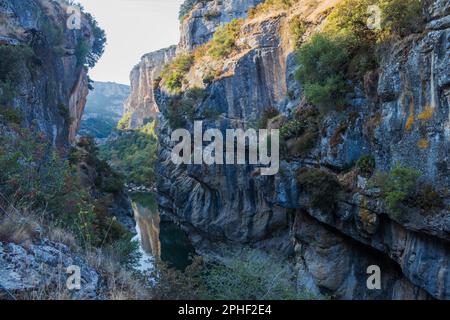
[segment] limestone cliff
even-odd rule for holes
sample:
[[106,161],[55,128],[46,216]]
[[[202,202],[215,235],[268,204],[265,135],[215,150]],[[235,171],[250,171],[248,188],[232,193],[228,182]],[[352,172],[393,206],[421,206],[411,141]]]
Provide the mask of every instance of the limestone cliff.
[[81,15],[81,28],[73,30],[66,29],[66,22],[70,15],[67,13],[68,5],[63,1],[29,0],[25,1],[4,0],[0,1],[0,45],[21,48],[30,48],[32,52],[28,62],[23,60],[13,76],[15,91],[12,99],[6,99],[7,92],[4,86],[1,93],[4,99],[2,108],[11,107],[24,115],[23,125],[29,127],[32,123],[58,146],[63,146],[73,142],[80,123],[88,92],[88,80],[86,68],[79,60],[79,53],[84,45],[91,46],[94,40],[91,28],[85,16]]
[[131,88],[131,93],[125,104],[124,112],[131,114],[131,128],[136,128],[142,126],[148,119],[156,119],[159,109],[156,103],[153,90],[154,87],[157,82],[163,67],[172,60],[176,52],[176,47],[173,46],[168,48],[147,54],[143,56],[139,64],[134,67],[130,74]]
[[[356,86],[345,111],[333,111],[320,118],[320,128],[314,148],[283,159],[279,174],[273,177],[258,176],[257,166],[226,166],[174,165],[171,161],[171,108],[183,99],[170,92],[168,84],[163,81],[155,91],[157,103],[162,113],[158,133],[161,145],[157,172],[159,204],[162,211],[183,225],[199,250],[211,250],[216,242],[251,245],[296,257],[299,284],[312,292],[328,294],[340,299],[409,299],[450,299],[450,229],[448,157],[450,84],[449,25],[450,4],[446,0],[424,1],[424,10],[427,22],[424,32],[397,40],[385,50],[379,69],[367,76],[363,84]],[[294,45],[287,35],[289,22],[298,15],[308,25],[304,37],[321,28],[323,21],[339,0],[317,1],[297,1],[293,8],[273,11],[244,21],[236,45],[236,52],[219,61],[198,56],[180,84],[185,92],[190,88],[204,88],[204,92],[196,101],[189,120],[203,120],[205,129],[248,128],[248,124],[255,123],[267,107],[273,106],[282,112],[281,122],[299,110],[309,110],[304,98],[302,84],[293,78],[297,68],[294,57]],[[355,169],[353,164],[365,155],[373,155],[377,170],[388,173],[397,163],[420,170],[423,184],[432,184],[445,204],[444,208],[428,212],[412,207],[407,209],[408,215],[396,215],[388,210],[378,191],[370,188],[366,177]],[[312,206],[311,195],[296,177],[303,170],[319,169],[341,185],[340,197],[333,209]],[[189,51],[208,40],[212,36],[196,26],[209,24],[210,16],[203,13],[214,3],[208,2],[195,8],[184,20],[180,52]],[[367,267],[371,265],[379,265],[383,274],[382,290],[366,290]],[[184,126],[192,131],[192,121],[185,121]],[[248,9],[245,5],[235,12],[239,15]],[[207,76],[213,68],[213,77]]]
[[190,51],[198,46],[203,44],[210,40],[218,27],[234,19],[245,18],[247,15],[247,10],[252,7],[254,7],[264,0],[212,0],[210,1],[185,1],[188,2],[195,2],[192,8],[181,21],[181,37],[178,50],[183,51]]

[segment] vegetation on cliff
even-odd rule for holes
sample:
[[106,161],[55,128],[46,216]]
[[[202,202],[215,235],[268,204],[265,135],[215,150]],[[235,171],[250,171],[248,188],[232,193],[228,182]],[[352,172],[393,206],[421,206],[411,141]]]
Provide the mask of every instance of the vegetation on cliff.
[[183,272],[170,269],[163,265],[159,265],[160,279],[153,291],[156,299],[175,299],[194,300],[198,299],[215,300],[295,300],[321,299],[325,297],[314,295],[307,291],[297,287],[296,278],[290,268],[290,264],[264,251],[245,247],[238,249],[230,250],[218,248],[223,258],[221,261],[204,261],[200,258],[195,258],[192,264]]
[[421,183],[420,179],[422,175],[421,172],[413,168],[405,167],[398,164],[387,174],[379,172],[371,179],[370,186],[380,188],[382,197],[386,204],[387,208],[393,215],[398,217],[407,213],[408,208],[419,208],[425,213],[429,213],[437,209],[441,209],[445,207],[442,199],[438,192],[431,185]]
[[[416,0],[381,0],[376,2],[365,0],[345,0],[337,4],[328,17],[322,30],[313,35],[306,43],[300,45],[297,55],[299,70],[297,74],[298,79],[305,85],[305,95],[308,101],[321,108],[341,108],[347,104],[347,95],[352,92],[349,85],[353,81],[362,81],[366,73],[377,68],[379,59],[378,51],[390,41],[422,30],[424,18],[420,1]],[[377,4],[381,11],[380,26],[369,27],[368,23],[373,13],[369,8]]]
[[37,62],[33,51],[31,47],[27,45],[13,46],[2,46],[0,48],[0,108],[11,107],[10,104],[18,89],[17,87],[21,80],[22,76],[21,71],[23,67],[27,68],[31,73],[35,69],[35,65]]
[[153,185],[155,180],[154,168],[157,158],[158,141],[154,131],[156,123],[155,121],[147,124],[143,127],[137,130],[132,130],[120,131],[116,133],[117,137],[108,139],[105,144],[100,147],[100,157],[110,163],[113,168],[123,175],[125,182],[148,186]]

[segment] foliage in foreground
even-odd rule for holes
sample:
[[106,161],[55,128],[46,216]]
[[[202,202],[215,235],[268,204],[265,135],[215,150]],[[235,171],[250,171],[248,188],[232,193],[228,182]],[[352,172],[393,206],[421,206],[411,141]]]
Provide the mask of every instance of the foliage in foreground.
[[305,291],[297,288],[294,274],[290,268],[289,263],[262,251],[250,249],[242,249],[236,252],[225,251],[223,260],[219,262],[203,263],[199,258],[195,258],[193,264],[183,272],[170,269],[163,265],[159,265],[159,280],[153,291],[156,299],[183,299],[194,300],[198,299],[219,300],[287,300],[312,299],[321,297],[314,297]]
[[[96,150],[92,140],[82,140],[72,151],[68,159],[64,151],[55,150],[46,136],[33,130],[29,130],[16,127],[13,132],[0,138],[2,146],[0,150],[0,204],[1,208],[16,207],[24,207],[33,211],[42,211],[46,221],[71,231],[83,247],[97,246],[101,244],[111,244],[129,237],[128,233],[115,219],[109,210],[115,193],[122,189],[122,180],[109,167],[105,162],[98,160]],[[96,194],[91,193],[91,188],[96,189]],[[92,176],[87,177],[85,172],[90,172]]]

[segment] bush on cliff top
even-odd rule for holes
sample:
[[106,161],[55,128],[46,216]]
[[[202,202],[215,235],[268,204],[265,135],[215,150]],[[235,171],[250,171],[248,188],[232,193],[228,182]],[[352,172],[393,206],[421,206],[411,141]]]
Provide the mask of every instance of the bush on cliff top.
[[[346,105],[346,95],[352,91],[347,84],[352,80],[361,81],[366,73],[377,68],[378,64],[377,50],[380,45],[392,38],[403,37],[411,33],[421,32],[424,20],[420,0],[379,0],[375,1],[365,0],[344,0],[336,5],[328,17],[323,28],[298,50],[298,62],[300,69],[297,75],[298,79],[305,84],[305,95],[310,102],[321,108],[341,107]],[[372,17],[378,13],[376,10],[369,10],[371,5],[377,5],[382,16],[378,16],[382,29],[369,27],[368,23]]]
[[92,44],[86,39],[84,35],[80,35],[75,50],[75,56],[76,56],[78,65],[84,65],[90,68],[93,68],[104,53],[107,39],[106,38],[106,33],[98,24],[98,23],[92,15],[84,11],[83,7],[80,6],[84,17],[90,25],[91,31],[91,35],[94,40]]
[[345,98],[350,89],[346,82],[345,69],[348,62],[348,54],[345,47],[341,42],[323,34],[316,34],[305,44],[298,50],[297,59],[299,66],[296,76],[305,85],[305,95],[310,102],[323,109],[329,109],[335,106],[341,107],[345,105]]
[[194,58],[192,54],[178,54],[172,62],[164,66],[163,70],[161,74],[162,83],[166,86],[171,93],[177,94],[181,93],[182,88],[185,77],[194,63]]
[[239,19],[235,19],[230,22],[218,28],[214,34],[213,38],[210,42],[206,44],[207,48],[207,54],[215,59],[220,59],[229,56],[236,47],[236,42],[239,36],[243,22],[244,21]]

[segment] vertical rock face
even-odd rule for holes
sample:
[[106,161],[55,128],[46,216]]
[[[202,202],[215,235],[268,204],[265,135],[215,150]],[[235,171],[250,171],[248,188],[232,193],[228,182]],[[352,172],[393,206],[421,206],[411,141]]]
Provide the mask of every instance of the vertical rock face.
[[[181,26],[181,37],[179,45],[179,51],[190,51],[198,46],[203,44],[210,40],[218,27],[235,19],[246,18],[248,9],[254,7],[264,0],[210,0],[212,1],[199,2],[193,6],[193,8],[182,21]],[[192,2],[192,0],[188,0],[185,2]]]
[[143,56],[140,63],[134,67],[130,74],[131,88],[131,93],[127,101],[126,100],[124,111],[131,114],[131,128],[136,128],[141,126],[150,119],[155,119],[160,110],[155,100],[153,89],[165,64],[169,63],[174,57],[176,53],[176,47],[173,46],[168,48],[147,54]]
[[[155,90],[156,101],[162,113],[158,133],[160,140],[158,175],[158,199],[161,211],[181,223],[187,230],[198,249],[211,249],[216,241],[250,245],[275,251],[281,254],[295,256],[300,285],[310,290],[345,299],[409,299],[450,299],[450,213],[448,208],[427,214],[418,209],[408,208],[408,215],[396,216],[389,213],[380,197],[366,188],[367,180],[363,177],[346,173],[346,168],[364,155],[373,154],[378,170],[388,172],[397,162],[421,170],[423,183],[433,183],[447,204],[449,184],[448,163],[449,144],[450,50],[449,1],[428,0],[425,6],[427,25],[425,32],[400,40],[387,51],[378,71],[367,81],[365,90],[357,88],[347,111],[328,113],[321,121],[321,129],[316,146],[307,155],[283,161],[278,175],[268,177],[258,176],[254,166],[238,166],[174,165],[171,160],[171,151],[174,145],[170,140],[169,109],[173,96],[160,87]],[[340,0],[321,1],[301,1],[289,12],[270,14],[258,19],[250,19],[245,22],[238,43],[245,49],[223,62],[222,74],[206,85],[204,95],[196,104],[192,118],[203,120],[204,129],[217,128],[224,131],[229,128],[244,128],[258,120],[264,109],[274,105],[288,117],[291,109],[306,107],[302,98],[302,86],[294,78],[296,66],[291,44],[286,39],[286,24],[294,15],[301,15],[304,20],[319,27],[328,10]],[[300,168],[319,167],[346,187],[334,211],[311,207],[310,195],[300,187],[296,177]],[[207,11],[219,5],[212,1],[196,7],[183,21],[180,51],[189,51],[208,40],[217,26],[205,18]],[[382,271],[382,290],[367,290],[367,267],[378,265]],[[202,68],[195,65],[185,78],[186,87],[198,85]],[[242,8],[234,8],[237,16],[248,9],[249,2],[241,2]],[[218,117],[207,117],[204,112],[213,108]],[[186,128],[192,132],[192,121],[187,121]],[[223,1],[225,5],[239,2]],[[218,26],[225,21],[217,20]]]
[[36,1],[28,0],[24,1],[2,0],[0,4],[0,45],[6,45],[19,48],[25,46],[32,50],[33,55],[28,63],[23,63],[18,69],[15,78],[17,91],[9,105],[24,115],[24,124],[28,127],[33,123],[38,129],[44,133],[58,146],[63,146],[74,141],[79,125],[88,93],[88,79],[85,67],[78,63],[76,53],[81,41],[92,44],[93,40],[89,24],[82,15],[81,22],[81,30],[70,30],[65,27],[68,16],[66,12],[68,6],[64,2],[40,0]]

